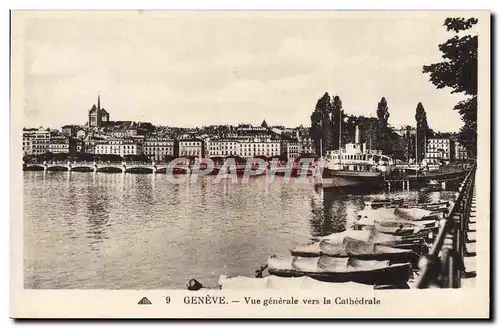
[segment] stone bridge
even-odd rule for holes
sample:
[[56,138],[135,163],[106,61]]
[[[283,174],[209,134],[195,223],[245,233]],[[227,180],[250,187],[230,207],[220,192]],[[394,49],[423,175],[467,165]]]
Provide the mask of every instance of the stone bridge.
[[[138,171],[145,171],[150,173],[165,172],[170,165],[167,163],[158,163],[120,162],[73,162],[67,161],[65,162],[54,162],[32,163],[24,163],[22,168],[39,168],[45,171],[58,171],[62,170],[69,171],[82,171],[105,172],[113,171],[124,173]],[[189,166],[176,165],[175,168],[181,170],[190,171]]]

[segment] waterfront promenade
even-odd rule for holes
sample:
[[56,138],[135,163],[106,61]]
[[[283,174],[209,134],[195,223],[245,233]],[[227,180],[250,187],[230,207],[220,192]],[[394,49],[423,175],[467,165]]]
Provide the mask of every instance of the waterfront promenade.
[[476,225],[477,221],[476,212],[476,195],[475,170],[470,170],[467,175],[462,181],[445,217],[440,222],[440,228],[434,240],[429,253],[422,258],[419,264],[419,270],[415,286],[417,288],[428,288],[434,286],[442,288],[450,288],[471,287],[475,286],[476,272]]

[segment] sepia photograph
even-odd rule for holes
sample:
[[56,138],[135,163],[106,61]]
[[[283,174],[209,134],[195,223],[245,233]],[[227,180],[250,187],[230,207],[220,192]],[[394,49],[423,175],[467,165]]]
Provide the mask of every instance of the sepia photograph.
[[[108,316],[173,317],[229,317],[228,308],[236,307],[234,315],[251,317],[254,310],[267,317],[329,317],[340,311],[365,312],[372,317],[420,316],[439,316],[440,309],[417,310],[403,300],[440,305],[442,316],[489,317],[490,264],[490,12],[486,11],[121,11],[11,11],[11,206],[11,312],[14,317],[108,317],[99,311],[99,303],[129,292],[125,306]],[[56,297],[51,305],[25,302],[31,296]],[[86,298],[96,303],[87,310],[80,301]],[[464,310],[456,306],[459,297]]]

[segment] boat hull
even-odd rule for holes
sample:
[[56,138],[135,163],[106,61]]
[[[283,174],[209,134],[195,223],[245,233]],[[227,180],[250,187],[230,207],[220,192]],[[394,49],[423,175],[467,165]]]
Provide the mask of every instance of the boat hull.
[[384,187],[384,177],[377,173],[361,172],[337,171],[333,170],[325,169],[321,182],[322,188],[339,188],[348,187],[352,188],[359,187]]
[[[382,261],[386,260],[390,261],[390,264],[403,263],[410,263],[415,264],[417,260],[416,253],[412,252],[404,252],[400,253],[392,253],[370,254],[358,254],[348,256],[351,258],[362,260],[373,260]],[[317,257],[323,255],[329,255],[322,252],[311,252],[299,251],[291,250],[291,256],[310,257]],[[409,249],[409,245],[404,245],[406,246],[405,250],[414,250],[410,248]]]
[[409,264],[402,264],[394,265],[384,268],[367,271],[345,272],[304,272],[296,270],[288,270],[284,269],[268,268],[270,274],[283,277],[300,277],[305,275],[318,280],[328,282],[349,282],[349,281],[372,285],[379,284],[393,284],[396,282],[406,282],[409,280],[411,273],[411,265]]

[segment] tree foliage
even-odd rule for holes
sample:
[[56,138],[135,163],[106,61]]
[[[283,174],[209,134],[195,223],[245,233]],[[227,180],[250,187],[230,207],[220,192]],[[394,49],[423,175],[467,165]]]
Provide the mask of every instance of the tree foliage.
[[368,117],[345,114],[342,108],[342,102],[339,96],[330,97],[329,93],[325,93],[317,102],[315,109],[311,115],[311,137],[319,154],[320,146],[320,140],[322,140],[323,150],[323,156],[327,150],[333,150],[338,149],[340,136],[342,146],[350,142],[354,142],[356,125],[360,131],[360,143],[366,143],[367,149],[380,149],[386,154],[402,159],[406,158],[407,146],[406,140],[399,136],[389,124],[388,120],[390,116],[388,105],[386,100],[383,96],[377,106],[377,117]]
[[97,155],[96,156],[96,160],[104,162],[122,162],[123,160],[123,159],[120,155],[112,154],[99,154]]
[[338,149],[339,144],[340,124],[341,124],[340,120],[344,118],[345,116],[342,110],[342,102],[339,96],[330,97],[330,95],[326,92],[322,97],[318,99],[315,109],[311,116],[311,137],[318,152],[322,147],[323,152],[322,156],[329,150]]
[[386,97],[382,97],[377,106],[377,117],[378,119],[377,124],[376,143],[377,147],[385,153],[389,153],[391,148],[391,134],[389,128],[388,120],[390,116],[387,102],[385,98]]
[[328,147],[331,147],[331,134],[330,119],[329,115],[331,111],[330,108],[330,95],[326,92],[322,97],[318,99],[315,109],[311,116],[311,137],[315,144],[315,146],[318,151],[322,148],[323,150],[323,155]]
[[[346,116],[345,115],[342,109],[342,102],[339,96],[337,95],[332,98],[331,110],[332,109],[331,123],[332,131],[332,149],[338,149],[340,145],[339,141],[341,141],[343,145],[345,142],[345,133],[341,132],[346,130],[342,125]],[[338,139],[342,137],[342,140]]]
[[463,35],[457,35],[460,33],[468,30],[474,26],[479,21],[475,18],[447,18],[444,23],[447,30],[458,34],[438,46],[442,54],[443,61],[428,65],[423,66],[423,73],[430,73],[430,82],[440,89],[446,87],[451,88],[451,93],[461,93],[468,97],[466,100],[460,102],[453,108],[461,114],[464,125],[460,131],[459,135],[459,139],[466,147],[472,156],[476,155],[477,125],[477,69],[478,47],[478,36],[469,34]]
[[416,140],[418,151],[418,157],[415,159],[420,162],[424,157],[426,150],[426,140],[429,136],[429,128],[427,120],[426,112],[421,102],[418,102],[416,109],[415,117],[416,123]]

